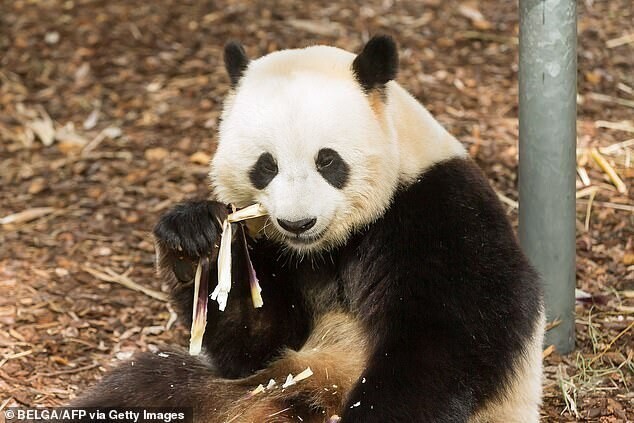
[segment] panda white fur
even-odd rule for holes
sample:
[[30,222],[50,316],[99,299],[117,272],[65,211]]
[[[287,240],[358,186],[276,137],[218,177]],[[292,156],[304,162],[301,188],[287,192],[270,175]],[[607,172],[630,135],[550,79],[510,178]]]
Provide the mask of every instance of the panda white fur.
[[[218,241],[219,226],[229,203],[241,207],[259,202],[271,213],[262,230],[250,239],[251,256],[263,289],[264,307],[254,310],[245,278],[234,265],[234,284],[225,313],[210,303],[205,341],[206,359],[193,358],[177,350],[164,355],[143,354],[107,375],[99,385],[74,404],[88,406],[192,406],[199,422],[325,422],[332,414],[341,416],[341,423],[364,422],[538,422],[541,391],[541,349],[544,324],[539,280],[518,246],[510,226],[493,190],[459,143],[405,90],[394,81],[398,62],[396,46],[389,36],[372,37],[359,55],[325,46],[279,51],[249,62],[241,46],[232,42],[225,48],[225,62],[233,86],[224,106],[217,150],[210,171],[215,201],[195,201],[179,204],[162,217],[155,229],[161,274],[171,282],[173,302],[178,305],[186,325],[191,323],[193,264]],[[315,375],[282,391],[279,386],[289,373],[296,374],[310,366]],[[252,397],[248,392],[273,378],[278,386]],[[211,270],[210,285],[215,286],[215,269]]]

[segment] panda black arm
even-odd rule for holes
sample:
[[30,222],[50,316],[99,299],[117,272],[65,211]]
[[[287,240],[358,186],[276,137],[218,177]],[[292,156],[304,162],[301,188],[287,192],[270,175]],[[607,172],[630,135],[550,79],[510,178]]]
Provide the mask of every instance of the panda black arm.
[[[203,341],[206,352],[211,356],[220,376],[230,378],[244,377],[262,368],[278,354],[283,347],[299,348],[308,336],[309,324],[292,273],[278,270],[278,247],[266,241],[252,242],[251,257],[263,290],[264,307],[257,309],[253,307],[247,276],[242,270],[246,268],[244,254],[236,254],[241,245],[233,240],[232,290],[225,311],[219,311],[217,303],[210,300],[208,304],[207,325]],[[200,256],[210,254],[212,247],[220,242],[220,224],[227,216],[227,207],[223,204],[211,201],[188,201],[175,206],[161,217],[154,230],[157,252],[159,273],[171,288],[171,299],[187,327],[191,326],[195,267]],[[209,293],[217,283],[217,266],[212,262],[209,278]]]
[[393,204],[382,219],[352,240],[348,249],[342,253],[342,275],[354,308],[367,328],[373,345],[365,372],[351,393],[342,414],[342,423],[361,422],[464,422],[489,399],[499,394],[512,374],[515,362],[533,335],[540,315],[541,301],[538,279],[521,252],[502,208],[485,178],[475,164],[466,159],[453,159],[432,167],[416,182],[396,194]]

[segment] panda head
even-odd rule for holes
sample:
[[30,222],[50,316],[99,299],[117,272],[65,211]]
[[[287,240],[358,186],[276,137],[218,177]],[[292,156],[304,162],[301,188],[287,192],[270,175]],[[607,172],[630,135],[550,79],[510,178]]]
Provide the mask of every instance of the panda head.
[[266,236],[283,243],[300,253],[324,250],[344,243],[352,232],[379,218],[389,204],[397,185],[399,156],[393,125],[386,111],[386,84],[395,77],[398,64],[396,45],[390,37],[378,36],[371,39],[360,54],[356,55],[334,47],[314,46],[303,49],[277,51],[250,62],[240,44],[230,43],[225,47],[225,63],[232,85],[232,90],[225,102],[219,132],[219,143],[209,172],[216,200],[242,207],[258,202],[269,211],[269,219],[262,230]]

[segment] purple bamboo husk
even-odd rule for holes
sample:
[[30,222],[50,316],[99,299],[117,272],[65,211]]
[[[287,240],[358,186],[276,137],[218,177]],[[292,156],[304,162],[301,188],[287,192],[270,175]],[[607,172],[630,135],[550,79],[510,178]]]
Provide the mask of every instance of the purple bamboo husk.
[[253,304],[255,308],[259,308],[263,306],[263,300],[261,296],[261,292],[262,290],[259,284],[259,281],[252,262],[250,257],[246,235],[246,230],[245,225],[241,222],[242,242],[242,246],[246,260],[247,264],[247,268],[249,277],[249,282],[252,300]]

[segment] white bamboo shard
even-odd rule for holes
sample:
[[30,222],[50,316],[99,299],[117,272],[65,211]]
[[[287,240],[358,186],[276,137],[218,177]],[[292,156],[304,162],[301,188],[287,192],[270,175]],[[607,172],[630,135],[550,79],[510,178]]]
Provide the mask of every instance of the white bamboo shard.
[[255,204],[250,206],[249,206],[228,215],[227,220],[232,223],[255,218],[267,215],[267,212],[261,204]]
[[[222,228],[222,234],[218,259],[218,284],[212,293],[211,298],[218,302],[220,312],[225,310],[232,283],[231,278],[231,252],[232,230],[231,223],[234,223],[267,215],[267,212],[261,204],[255,204],[250,206],[229,214],[223,223]],[[242,240],[244,245],[246,258],[249,268],[249,279],[253,304],[257,308],[262,307],[263,303],[261,295],[261,288],[250,259],[246,243],[246,239]]]
[[190,340],[189,353],[194,356],[200,354],[202,345],[202,341],[206,326],[207,316],[208,288],[209,258],[203,256],[199,261],[196,271],[194,281],[194,293],[192,315],[192,324],[190,334]]
[[[217,259],[218,273],[218,283],[212,293],[208,296],[210,258],[206,256],[200,258],[196,271],[194,281],[194,293],[192,311],[192,324],[190,332],[190,355],[198,355],[201,351],[203,338],[206,326],[208,298],[218,302],[219,310],[224,311],[226,307],[230,290],[232,286],[232,280],[231,276],[232,268],[231,246],[232,242],[232,223],[263,216],[267,214],[266,210],[258,203],[228,215],[222,223],[222,235]],[[248,273],[252,299],[255,308],[262,307],[263,303],[261,295],[261,288],[254,268],[250,259],[246,237],[245,229],[241,227],[242,237],[242,243],[248,267]]]
[[309,367],[306,368],[306,369],[295,376],[294,376],[293,380],[296,382],[298,382],[307,378],[313,375],[313,372],[311,368]]
[[265,386],[264,388],[263,384],[259,384],[254,390],[250,392],[249,396],[257,395],[258,394],[265,391]]
[[248,248],[246,237],[246,232],[244,228],[242,228],[242,248],[243,248],[246,261],[250,287],[250,291],[252,299],[253,305],[255,308],[259,308],[263,306],[263,300],[261,296],[261,292],[262,290],[259,284],[259,281],[251,260]]
[[288,375],[282,387],[284,389],[312,376],[313,372],[309,366],[305,370],[299,373],[295,376],[291,374]]
[[226,307],[229,293],[231,289],[231,273],[232,267],[231,252],[232,230],[231,224],[227,218],[223,223],[221,241],[218,258],[218,283],[211,295],[211,299],[217,301],[219,306],[219,311],[224,311]]

